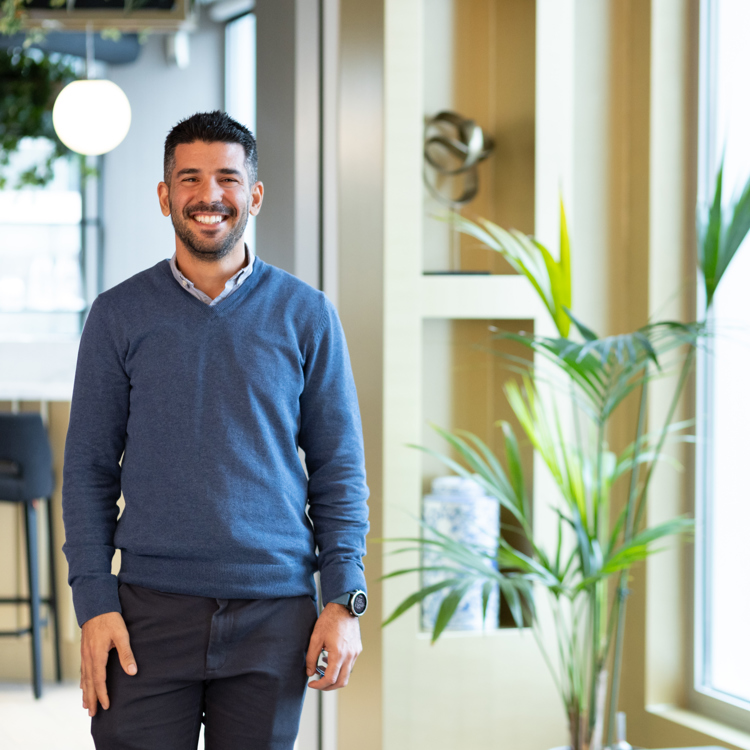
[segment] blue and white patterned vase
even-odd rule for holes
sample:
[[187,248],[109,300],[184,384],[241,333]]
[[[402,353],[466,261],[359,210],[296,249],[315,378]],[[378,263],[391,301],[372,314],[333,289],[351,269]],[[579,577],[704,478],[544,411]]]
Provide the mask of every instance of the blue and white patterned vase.
[[[456,476],[447,476],[433,479],[431,493],[423,498],[423,519],[426,524],[454,540],[487,548],[493,555],[497,547],[499,532],[499,505],[497,501],[486,496],[480,486],[472,480]],[[490,594],[485,621],[482,616],[482,581],[472,586],[446,628],[452,631],[478,631],[497,628],[499,616],[499,591],[496,585]],[[422,603],[422,628],[432,631],[445,591],[440,591],[427,597]],[[424,566],[437,566],[449,564],[438,551],[425,547],[422,560]],[[448,573],[437,571],[427,571],[422,574],[422,586],[428,586],[450,577]],[[428,539],[431,533],[425,528],[424,535]]]

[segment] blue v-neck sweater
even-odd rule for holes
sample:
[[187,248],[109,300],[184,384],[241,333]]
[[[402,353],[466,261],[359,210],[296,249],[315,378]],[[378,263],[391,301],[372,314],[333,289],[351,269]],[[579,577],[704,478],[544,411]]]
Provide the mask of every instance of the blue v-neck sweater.
[[[63,508],[69,576],[79,625],[98,614],[120,610],[116,577],[110,573],[114,549],[122,550],[119,580],[167,592],[222,598],[272,598],[315,594],[313,572],[319,569],[324,603],[350,590],[365,589],[362,560],[368,528],[363,443],[358,403],[345,338],[336,310],[323,293],[256,257],[253,273],[232,295],[214,307],[205,304],[179,287],[166,259],[96,297],[81,337],[64,459]],[[122,492],[126,506],[119,519],[117,502]],[[307,474],[299,458],[298,447],[304,451]]]

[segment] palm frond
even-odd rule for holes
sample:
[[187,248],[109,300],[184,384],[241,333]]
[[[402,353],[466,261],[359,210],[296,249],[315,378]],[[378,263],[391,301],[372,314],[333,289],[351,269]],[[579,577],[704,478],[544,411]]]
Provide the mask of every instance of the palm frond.
[[409,596],[401,602],[386,620],[383,621],[382,626],[384,627],[392,622],[409,610],[413,606],[423,601],[427,596],[447,588],[453,587],[462,583],[462,579],[457,578],[446,579],[421,589]]
[[597,581],[602,580],[618,572],[629,569],[635,564],[644,560],[650,555],[658,551],[653,546],[654,542],[672,536],[686,533],[694,528],[694,520],[686,517],[679,517],[637,533],[629,542],[624,543],[614,550],[602,564],[596,574],[583,579],[578,585],[578,589],[587,589],[592,587]]
[[476,222],[456,214],[449,221],[461,232],[474,237],[491,249],[500,253],[517,272],[528,279],[548,311],[562,337],[566,337],[570,329],[570,319],[567,312],[572,306],[572,291],[570,257],[570,242],[563,202],[560,200],[560,260],[556,261],[548,249],[536,239],[515,230],[507,230],[486,219],[480,219]]
[[722,205],[723,179],[723,159],[717,175],[713,200],[710,206],[699,206],[697,212],[698,256],[699,267],[703,275],[706,294],[706,310],[710,307],[719,284],[737,251],[744,241],[750,229],[750,177],[745,184],[738,199],[725,208]]

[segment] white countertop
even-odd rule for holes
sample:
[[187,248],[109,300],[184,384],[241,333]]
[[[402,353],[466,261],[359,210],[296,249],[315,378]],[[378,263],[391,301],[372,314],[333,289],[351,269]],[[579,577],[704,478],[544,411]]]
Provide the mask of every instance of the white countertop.
[[79,344],[78,340],[49,340],[47,341],[0,341],[0,401],[16,400],[23,401],[71,401],[76,362]]

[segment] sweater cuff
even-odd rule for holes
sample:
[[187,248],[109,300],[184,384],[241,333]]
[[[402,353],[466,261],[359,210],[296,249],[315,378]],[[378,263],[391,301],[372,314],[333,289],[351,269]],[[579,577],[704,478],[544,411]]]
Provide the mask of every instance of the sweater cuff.
[[105,613],[112,612],[121,613],[121,609],[118,591],[118,578],[114,575],[110,575],[105,578],[86,578],[78,580],[72,588],[74,606],[79,626],[83,626],[85,622],[92,618]]
[[348,592],[358,590],[367,591],[365,578],[362,568],[354,562],[347,564],[341,564],[329,565],[320,571],[320,578],[323,606],[327,605],[330,601]]

